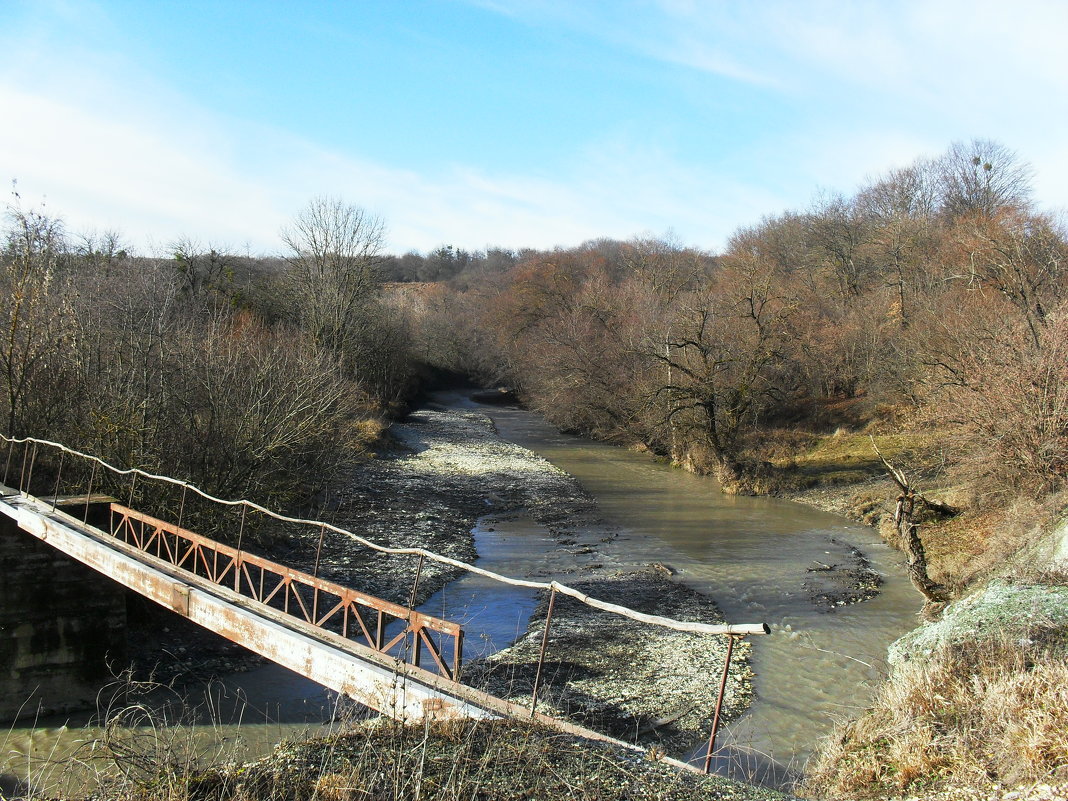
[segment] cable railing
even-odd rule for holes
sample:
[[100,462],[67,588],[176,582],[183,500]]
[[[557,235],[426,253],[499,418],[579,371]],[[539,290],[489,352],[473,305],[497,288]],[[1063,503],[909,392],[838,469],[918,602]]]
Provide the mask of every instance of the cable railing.
[[[7,486],[10,477],[18,473],[18,492],[29,493],[40,448],[48,448],[59,455],[52,499],[54,509],[59,495],[65,458],[70,456],[89,464],[91,468],[85,499],[86,515],[100,469],[118,477],[128,477],[131,482],[129,498],[132,504],[136,483],[139,479],[171,485],[181,489],[177,529],[181,528],[181,518],[190,492],[210,503],[229,508],[241,508],[242,529],[247,512],[254,511],[278,522],[317,529],[320,551],[326,531],[330,531],[378,553],[418,558],[419,562],[413,585],[410,606],[414,605],[415,594],[425,562],[430,561],[506,585],[532,589],[548,593],[547,611],[531,701],[531,716],[535,713],[556,599],[558,595],[567,596],[584,605],[638,622],[686,633],[727,637],[727,651],[715,709],[705,766],[707,772],[714,749],[731,657],[736,640],[749,636],[769,634],[771,629],[765,623],[749,624],[714,624],[686,621],[642,612],[593,597],[576,588],[557,581],[541,581],[511,577],[423,548],[385,546],[338,525],[324,521],[281,514],[247,499],[231,500],[215,497],[189,482],[149,472],[139,468],[118,468],[98,457],[71,448],[61,443],[33,437],[15,438],[0,434],[0,439],[8,444],[2,483]],[[239,581],[238,560],[240,541],[232,556],[226,552]],[[455,681],[459,666],[459,646],[454,653],[454,668],[449,671]],[[318,580],[319,554],[317,550],[315,571],[310,585],[313,589]],[[146,516],[126,507],[115,505],[126,514]],[[444,666],[440,652],[431,651],[440,668]],[[15,456],[16,446],[22,446],[22,454]],[[243,556],[247,564],[252,565],[251,556]],[[368,633],[368,639],[375,643],[375,638]],[[435,647],[428,636],[425,641]],[[305,612],[312,620],[316,615]],[[407,614],[418,614],[408,608]]]

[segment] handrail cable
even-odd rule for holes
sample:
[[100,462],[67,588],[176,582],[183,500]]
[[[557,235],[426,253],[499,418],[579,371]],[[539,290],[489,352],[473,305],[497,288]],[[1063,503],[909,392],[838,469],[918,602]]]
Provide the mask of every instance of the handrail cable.
[[385,554],[418,556],[508,585],[543,590],[554,590],[591,607],[616,614],[640,622],[689,633],[716,635],[758,635],[771,633],[766,624],[709,624],[676,620],[672,618],[644,613],[594,598],[574,588],[556,581],[544,582],[509,577],[468,563],[421,548],[393,548],[376,543],[339,526],[321,521],[283,515],[246,499],[228,500],[215,497],[188,482],[161,475],[153,474],[138,468],[118,468],[97,457],[68,447],[60,443],[31,437],[15,438],[0,434],[0,438],[12,445],[30,443],[47,446],[96,463],[116,474],[138,476],[183,487],[183,491],[190,490],[209,501],[227,506],[241,506],[258,511],[281,522],[312,526],[320,526],[347,537],[368,548]]

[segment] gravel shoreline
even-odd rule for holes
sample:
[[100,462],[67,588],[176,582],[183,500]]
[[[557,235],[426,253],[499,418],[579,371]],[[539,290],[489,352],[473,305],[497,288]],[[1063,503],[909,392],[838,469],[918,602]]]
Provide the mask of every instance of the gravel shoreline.
[[[542,683],[538,695],[538,710],[569,719],[626,741],[657,747],[680,757],[708,735],[726,649],[725,638],[674,631],[635,622],[607,612],[597,610],[565,596],[557,596],[549,631]],[[601,575],[573,584],[586,594],[644,612],[704,623],[723,622],[722,614],[711,600],[667,578],[656,569]],[[529,706],[545,627],[547,603],[543,598],[524,637],[511,646],[469,667],[466,680],[496,695]],[[734,718],[747,708],[752,699],[750,645],[744,641],[735,645],[723,709],[723,719]]]
[[[500,519],[521,510],[548,529],[560,541],[569,545],[569,535],[576,529],[589,526],[596,517],[596,506],[574,478],[531,451],[500,439],[490,419],[480,412],[440,408],[423,408],[389,429],[395,447],[376,458],[350,468],[319,513],[337,525],[384,546],[421,548],[468,563],[477,560],[473,530],[480,519],[490,515]],[[320,573],[331,579],[398,603],[409,603],[418,563],[417,557],[385,555],[354,544],[348,536],[328,532],[323,544]],[[417,605],[462,572],[429,560],[424,562],[415,596]],[[294,557],[296,561],[314,560],[314,543],[306,539]]]
[[[704,623],[725,622],[713,601],[673,581],[664,567],[625,572],[603,565],[597,550],[614,539],[618,532],[601,518],[597,505],[576,479],[529,450],[500,439],[489,417],[478,411],[432,407],[419,410],[391,429],[397,449],[351,470],[331,503],[337,524],[378,543],[395,547],[419,547],[465,561],[476,560],[472,529],[487,514],[505,522],[509,514],[523,513],[546,529],[570,565],[559,578],[593,596],[643,611]],[[549,657],[539,698],[540,708],[626,739],[662,746],[680,754],[708,734],[717,681],[727,646],[724,637],[686,634],[630,621],[562,597],[557,600],[550,632]],[[374,554],[338,534],[324,540],[320,571],[326,576],[391,600],[408,602],[418,559]],[[544,597],[525,635],[512,646],[468,667],[465,681],[529,704],[547,601]],[[727,719],[742,713],[752,698],[747,643],[735,648],[725,707]],[[418,583],[417,604],[455,577],[458,571],[427,561]],[[546,579],[545,573],[517,577]]]
[[[619,535],[576,479],[529,450],[500,439],[490,418],[481,411],[430,406],[391,426],[391,446],[374,458],[351,467],[305,516],[326,520],[384,546],[422,548],[471,563],[477,559],[473,529],[497,524],[506,531],[510,520],[523,516],[549,532],[553,569],[532,569],[524,576],[546,580],[550,575],[593,596],[648,612],[705,623],[724,622],[714,601],[673,580],[670,569],[654,564],[645,569],[620,571],[604,547]],[[558,596],[548,642],[548,657],[538,701],[539,711],[571,717],[576,722],[677,757],[707,738],[727,645],[724,637],[692,635],[635,623]],[[399,603],[409,603],[419,559],[384,555],[354,543],[349,536],[326,532],[319,555],[320,576]],[[512,646],[467,666],[465,681],[528,705],[543,631],[547,598],[543,596],[524,635]],[[873,584],[858,591],[857,577],[868,567],[858,552],[841,565],[816,566],[810,571],[812,603],[830,608],[875,594]],[[742,714],[753,700],[748,643],[735,646],[724,709],[726,719]],[[272,557],[309,572],[316,559],[318,532],[305,527]],[[415,598],[417,605],[458,576],[459,571],[427,560],[421,570]],[[218,664],[223,669],[240,670],[240,659],[228,657]]]

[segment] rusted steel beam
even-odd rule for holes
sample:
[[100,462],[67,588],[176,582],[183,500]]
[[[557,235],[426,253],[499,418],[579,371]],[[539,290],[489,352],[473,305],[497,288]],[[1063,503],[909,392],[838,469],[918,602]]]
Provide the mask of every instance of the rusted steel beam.
[[[194,532],[117,503],[111,503],[111,532],[118,539],[158,558],[164,558],[160,543],[169,536],[175,538],[175,547],[166,549],[168,556],[178,556],[178,541],[188,542],[188,548],[181,557],[167,560],[183,569],[191,556],[192,561],[188,568],[194,575],[202,575],[214,583],[229,586],[242,595],[240,576],[250,565],[260,570],[261,593],[257,594],[250,579],[247,597],[267,605],[281,592],[283,611],[318,627],[323,627],[340,608],[350,609],[355,614],[368,646],[386,652],[410,636],[413,647],[411,662],[418,666],[421,650],[420,632],[426,629],[454,638],[454,653],[461,652],[458,641],[462,631],[460,624],[423,614],[408,607],[383,600],[226,545]],[[405,623],[403,631],[383,645],[381,636],[372,639],[356,604],[378,611],[379,616],[388,615]],[[338,599],[330,612],[321,618],[317,612],[321,594]],[[443,675],[454,679],[458,674],[457,666],[449,668],[438,654],[431,654]],[[265,596],[261,595],[264,576],[278,577],[278,584]],[[306,602],[300,591],[301,586],[312,590],[312,603]],[[413,597],[418,587],[418,571],[412,590]],[[343,624],[343,633],[348,634],[347,625]],[[235,578],[227,579],[232,570]]]
[[724,665],[720,682],[709,741],[707,747],[703,768],[704,773],[709,773],[716,742],[720,721],[721,714],[726,688],[735,639],[735,635],[729,635],[728,639]]
[[134,591],[211,630],[317,682],[388,715],[402,719],[421,719],[427,712],[426,701],[436,717],[500,717],[499,713],[475,703],[467,688],[316,627],[259,604],[229,588],[180,570],[167,562],[90,527],[72,517],[30,498],[6,497],[0,504],[0,511],[15,520],[23,530]]

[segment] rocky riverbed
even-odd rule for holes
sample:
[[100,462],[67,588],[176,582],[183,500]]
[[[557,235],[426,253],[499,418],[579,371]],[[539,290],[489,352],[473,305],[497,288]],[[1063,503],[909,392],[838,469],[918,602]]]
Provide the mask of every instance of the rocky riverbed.
[[[616,528],[602,519],[595,503],[574,478],[531,451],[501,440],[488,417],[477,411],[427,407],[392,428],[396,449],[353,470],[335,497],[337,524],[374,541],[396,547],[419,547],[470,562],[476,558],[471,532],[477,521],[491,512],[496,525],[507,525],[508,514],[523,514],[544,528],[555,543],[555,562],[567,565],[557,571],[537,570],[521,578],[557,578],[592,596],[647,612],[705,623],[724,621],[713,601],[671,580],[670,570],[663,568],[626,572],[605,565],[600,552],[617,536]],[[708,733],[716,682],[727,648],[723,637],[687,634],[640,624],[560,596],[556,603],[539,702],[543,711],[564,715],[623,738],[660,743],[680,752]],[[323,543],[323,573],[392,600],[406,601],[413,585],[417,558],[376,555],[336,534]],[[469,667],[466,680],[503,696],[529,703],[543,631],[546,601],[544,597],[528,631],[515,645]],[[728,717],[745,709],[751,694],[746,645],[736,648],[726,707]],[[418,586],[417,603],[458,574],[457,570],[425,561]]]
[[[425,407],[389,429],[393,446],[376,458],[352,467],[325,501],[320,514],[342,528],[388,547],[415,547],[471,563],[477,558],[472,531],[480,517],[523,511],[576,552],[588,548],[589,544],[566,543],[574,531],[589,529],[598,517],[595,504],[572,477],[528,450],[500,439],[488,417],[476,411]],[[347,536],[327,531],[322,548],[320,573],[328,578],[402,604],[409,602],[419,562],[417,557],[385,555],[357,545]],[[414,597],[417,604],[460,574],[455,568],[425,560]],[[296,561],[309,562],[315,542],[305,537],[293,550]]]
[[[640,623],[587,606],[567,596],[557,595],[550,623],[538,701],[539,711],[571,719],[626,741],[634,741],[682,753],[708,734],[727,645],[723,637],[686,633]],[[705,623],[723,622],[721,613],[711,600],[669,579],[658,569],[636,572],[615,572],[577,581],[573,586],[590,596],[627,606],[637,611]],[[547,603],[543,599],[524,638],[471,667],[466,680],[523,705],[530,704],[545,630]],[[734,648],[723,710],[725,718],[735,717],[749,705],[752,693],[748,643],[742,642]]]
[[[667,567],[627,572],[606,564],[601,552],[616,538],[619,530],[602,519],[596,504],[573,477],[529,450],[500,439],[490,418],[476,410],[433,407],[419,410],[391,428],[391,446],[375,458],[353,467],[321,501],[317,516],[383,546],[424,549],[470,563],[477,559],[472,531],[480,520],[506,527],[511,516],[531,519],[548,535],[553,567],[533,567],[521,578],[558,579],[593,596],[646,612],[706,623],[723,622],[714,602],[674,581]],[[660,743],[680,753],[706,735],[727,644],[722,637],[686,634],[633,622],[562,597],[557,602],[549,643],[549,660],[539,698],[541,710],[569,716],[620,737]],[[283,551],[272,558],[311,571],[317,559],[319,575],[397,603],[420,602],[460,574],[457,569],[417,557],[385,555],[358,544],[349,536],[327,531],[319,545],[319,528],[291,528]],[[469,680],[507,697],[529,702],[544,619],[545,597],[528,631],[514,646],[468,668]],[[154,630],[149,654],[165,650],[191,677],[242,668],[242,657],[232,646],[200,636],[179,624]],[[744,711],[751,695],[746,645],[735,649],[726,707],[728,717]],[[247,665],[259,661],[248,654]]]

